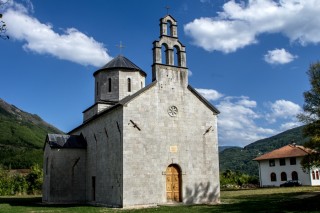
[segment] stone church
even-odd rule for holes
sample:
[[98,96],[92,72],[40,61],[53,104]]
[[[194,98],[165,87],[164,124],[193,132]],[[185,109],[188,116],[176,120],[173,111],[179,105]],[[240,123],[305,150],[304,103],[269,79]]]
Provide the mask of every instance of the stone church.
[[83,112],[83,123],[65,135],[48,134],[44,146],[44,169],[43,202],[50,203],[83,203],[115,207],[146,206],[179,202],[187,204],[211,204],[219,202],[220,193],[217,124],[217,116],[219,111],[188,84],[188,72],[185,47],[178,39],[177,22],[172,16],[168,15],[160,20],[160,37],[153,44],[152,84],[145,85],[146,73],[135,64],[121,54],[93,73],[95,80],[95,103]]

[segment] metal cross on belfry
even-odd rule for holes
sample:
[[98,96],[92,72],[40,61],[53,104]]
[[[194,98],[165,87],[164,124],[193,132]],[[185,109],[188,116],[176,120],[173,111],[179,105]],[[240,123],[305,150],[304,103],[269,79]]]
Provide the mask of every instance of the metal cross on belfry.
[[120,45],[115,45],[119,48],[120,56],[122,53],[122,49],[125,48],[124,44],[123,46],[121,40],[119,44]]
[[167,6],[165,7],[167,11],[167,16],[169,14],[169,10],[170,8],[171,7]]

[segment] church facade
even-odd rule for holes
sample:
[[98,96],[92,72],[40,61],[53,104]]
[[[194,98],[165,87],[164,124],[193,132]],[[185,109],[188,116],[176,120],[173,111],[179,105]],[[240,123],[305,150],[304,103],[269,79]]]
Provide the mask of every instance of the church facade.
[[179,41],[177,33],[177,22],[172,16],[168,15],[160,20],[160,38],[153,43],[152,83],[146,86],[145,81],[146,73],[127,58],[121,55],[115,58],[94,73],[95,81],[95,103],[83,112],[83,123],[65,135],[48,135],[44,147],[44,171],[43,202],[52,203],[85,203],[117,207],[125,207],[141,205],[153,205],[178,202],[189,204],[211,204],[219,202],[220,193],[218,148],[217,121],[218,110],[206,100],[193,88],[188,83],[188,70],[186,64],[186,57],[185,46]]

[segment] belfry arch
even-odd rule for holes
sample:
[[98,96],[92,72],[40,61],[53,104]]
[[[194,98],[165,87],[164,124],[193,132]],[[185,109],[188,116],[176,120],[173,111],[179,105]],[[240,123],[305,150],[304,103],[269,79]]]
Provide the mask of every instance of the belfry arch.
[[[160,40],[153,43],[153,60],[154,64],[161,64],[180,67],[186,67],[186,57],[185,46],[181,44],[182,43],[178,40],[177,29],[177,22],[169,15],[168,15],[160,20]],[[165,47],[165,51],[163,51],[163,47]]]

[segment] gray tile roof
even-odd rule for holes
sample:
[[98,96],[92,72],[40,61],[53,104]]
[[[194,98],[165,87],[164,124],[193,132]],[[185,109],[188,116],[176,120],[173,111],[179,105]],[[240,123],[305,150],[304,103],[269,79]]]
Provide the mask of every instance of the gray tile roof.
[[71,148],[86,149],[87,145],[87,143],[82,134],[80,135],[73,135],[55,134],[48,134],[46,139],[46,143],[48,143],[51,148]]
[[119,69],[123,68],[127,70],[138,71],[140,71],[145,77],[146,75],[146,74],[143,70],[128,59],[122,55],[118,55],[117,57],[113,59],[109,62],[94,73],[94,75],[98,72],[104,70]]

